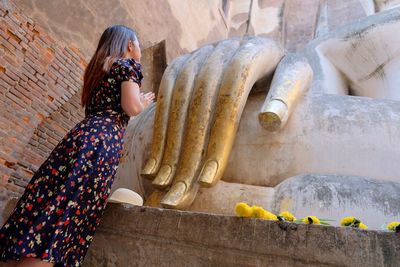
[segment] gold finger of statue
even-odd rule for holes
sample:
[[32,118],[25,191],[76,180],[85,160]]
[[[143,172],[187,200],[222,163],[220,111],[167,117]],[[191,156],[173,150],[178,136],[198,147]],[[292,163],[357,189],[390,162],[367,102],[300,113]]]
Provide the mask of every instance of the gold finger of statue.
[[164,207],[173,208],[177,208],[186,202],[190,202],[191,198],[185,198],[182,196],[190,192],[196,193],[198,186],[194,188],[193,187],[198,174],[205,148],[207,147],[207,137],[209,134],[214,108],[216,103],[223,75],[232,58],[240,44],[241,39],[236,38],[220,42],[216,45],[214,50],[204,63],[197,77],[189,107],[184,139],[174,180],[174,185],[168,194],[161,202]]
[[259,114],[259,121],[263,128],[269,131],[276,131],[282,128],[286,123],[295,104],[302,94],[307,92],[313,78],[313,71],[306,58],[303,57],[296,54],[289,54],[283,58],[274,74],[274,75],[269,92]]
[[172,95],[171,104],[168,116],[168,124],[165,147],[161,165],[156,177],[153,182],[153,185],[159,188],[163,188],[167,186],[171,183],[179,157],[184,132],[188,108],[196,77],[203,63],[211,53],[213,49],[213,45],[208,45],[193,52],[185,63],[180,72],[177,76]]
[[160,167],[165,145],[168,120],[168,115],[170,108],[173,89],[175,85],[177,75],[180,73],[182,67],[189,57],[188,54],[179,57],[169,64],[164,73],[160,85],[157,100],[157,105],[154,123],[154,128],[152,140],[152,145],[149,159],[147,161],[141,173],[145,178],[153,179]]
[[199,183],[205,187],[211,187],[221,178],[227,164],[228,159],[238,127],[241,115],[249,93],[255,82],[269,74],[274,70],[284,54],[282,47],[272,40],[261,38],[250,40],[239,48],[224,76],[219,95],[216,110],[215,120],[212,128],[205,162],[199,176]]

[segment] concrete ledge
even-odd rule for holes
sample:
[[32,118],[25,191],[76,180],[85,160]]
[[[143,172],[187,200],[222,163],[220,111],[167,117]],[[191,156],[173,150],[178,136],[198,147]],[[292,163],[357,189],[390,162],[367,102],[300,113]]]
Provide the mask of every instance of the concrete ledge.
[[108,203],[104,216],[85,259],[84,266],[116,266],[120,267],[129,266],[397,266],[400,261],[400,235],[391,232],[353,229],[349,228],[267,221],[259,219],[244,219],[233,216],[227,216],[188,212]]

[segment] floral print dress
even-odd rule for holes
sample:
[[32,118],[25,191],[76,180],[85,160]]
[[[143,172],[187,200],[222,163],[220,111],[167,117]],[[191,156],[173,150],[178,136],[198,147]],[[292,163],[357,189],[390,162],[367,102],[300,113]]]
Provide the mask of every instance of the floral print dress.
[[13,211],[0,230],[0,260],[5,261],[9,259],[19,260],[22,256],[39,258],[47,262],[53,262],[55,267],[68,266],[80,266],[91,243],[96,229],[100,222],[110,193],[123,148],[123,136],[130,117],[121,109],[121,82],[130,80],[141,85],[142,75],[140,64],[129,58],[123,58],[115,61],[110,70],[103,78],[100,84],[93,92],[91,102],[85,109],[85,118],[74,126],[63,138],[53,150],[31,179]]

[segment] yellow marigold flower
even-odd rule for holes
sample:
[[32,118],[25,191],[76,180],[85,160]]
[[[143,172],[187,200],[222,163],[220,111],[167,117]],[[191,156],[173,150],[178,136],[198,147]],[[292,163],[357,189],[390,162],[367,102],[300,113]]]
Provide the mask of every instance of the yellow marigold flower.
[[259,206],[252,206],[253,212],[253,216],[257,218],[260,218],[268,220],[278,220],[277,216],[274,214],[266,210]]
[[269,220],[274,220],[274,221],[278,220],[277,216],[274,214],[266,210],[264,210],[264,217],[262,218]]
[[315,216],[308,216],[302,219],[303,224],[304,223],[307,224],[320,224],[320,220]]
[[357,219],[354,217],[344,217],[341,221],[341,223],[340,221],[341,226],[349,226],[354,223],[354,221]]
[[367,229],[368,227],[364,224],[360,222],[359,227],[359,228],[363,229]]
[[246,203],[242,202],[238,203],[237,203],[235,207],[235,212],[238,217],[252,217],[253,213],[253,209]]
[[395,222],[392,222],[387,225],[387,229],[391,231],[400,232],[400,222],[399,222],[393,221]]
[[278,215],[282,217],[287,221],[293,222],[297,219],[296,218],[294,215],[287,211],[283,211],[285,212],[282,212]]
[[344,217],[341,221],[341,226],[348,226],[358,228],[365,229],[369,228],[358,219],[354,217]]
[[251,207],[252,211],[253,217],[258,218],[262,218],[263,214],[263,208],[259,206],[254,205]]

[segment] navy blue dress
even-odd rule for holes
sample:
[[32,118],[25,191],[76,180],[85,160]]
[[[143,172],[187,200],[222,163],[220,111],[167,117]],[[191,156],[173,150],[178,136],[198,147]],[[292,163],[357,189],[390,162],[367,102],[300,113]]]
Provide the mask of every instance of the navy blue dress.
[[13,211],[0,230],[0,258],[3,262],[9,259],[19,260],[22,256],[39,258],[47,262],[54,262],[56,267],[75,266],[80,266],[91,243],[96,229],[100,222],[108,199],[123,149],[123,136],[130,117],[121,109],[121,82],[130,80],[141,85],[142,76],[141,65],[132,59],[118,59],[113,64],[109,72],[103,78],[99,86],[95,89],[90,103],[85,109],[85,118],[71,129],[58,144],[33,176]]

